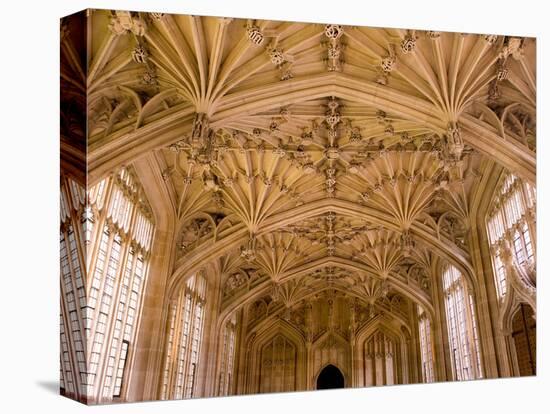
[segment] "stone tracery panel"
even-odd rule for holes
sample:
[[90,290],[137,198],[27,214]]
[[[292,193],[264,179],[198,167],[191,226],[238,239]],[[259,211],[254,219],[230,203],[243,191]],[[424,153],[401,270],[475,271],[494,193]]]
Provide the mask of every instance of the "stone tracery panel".
[[400,362],[399,349],[399,344],[396,339],[390,336],[383,331],[378,329],[365,341],[363,350],[364,354],[364,382],[366,386],[383,385],[391,385],[400,383],[401,379],[399,363]]
[[261,348],[261,360],[258,390],[259,393],[294,391],[296,390],[297,351],[295,345],[282,334],[278,334]]

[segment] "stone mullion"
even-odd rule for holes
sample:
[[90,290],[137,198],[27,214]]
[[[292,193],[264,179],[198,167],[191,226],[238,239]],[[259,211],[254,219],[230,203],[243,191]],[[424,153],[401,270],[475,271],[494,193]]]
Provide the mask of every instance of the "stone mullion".
[[[413,303],[411,307],[412,317],[412,329],[413,347],[414,353],[412,359],[417,362],[414,364],[416,377],[416,382],[423,382],[423,373],[424,369],[422,359],[422,348],[421,341],[420,322],[420,318],[418,314],[418,307]],[[427,319],[429,322],[429,318],[425,312],[422,317]],[[431,344],[427,342],[427,346],[431,346]],[[431,340],[431,332],[430,335],[430,342]],[[429,323],[430,327],[431,329],[431,324]],[[433,358],[433,352],[432,354],[432,360]]]
[[[194,373],[193,382],[191,390],[192,396],[195,396],[196,392],[200,392],[197,396],[202,396],[204,390],[202,380],[201,370],[201,366],[206,365],[201,363],[208,359],[207,354],[202,352],[205,343],[207,334],[204,328],[208,313],[214,313],[207,311],[207,299],[199,298],[197,293],[197,303],[199,303],[202,310],[201,318],[199,322],[199,327],[198,329],[199,333],[196,352],[197,354]],[[191,345],[193,341],[191,337]],[[191,357],[189,363],[191,365]]]
[[[474,375],[474,379],[482,378],[483,353],[481,347],[481,342],[479,326],[479,322],[477,321],[475,312],[476,306],[475,296],[473,290],[468,287],[470,286],[465,286],[463,290],[466,302],[465,304],[467,331],[468,337],[471,338],[470,345],[471,362]],[[476,336],[474,333],[474,322],[477,327],[477,343],[476,340]],[[478,366],[478,356],[477,351],[479,351],[479,369]]]
[[[449,292],[447,295],[448,300],[450,303],[450,307],[452,307],[454,316],[455,317],[456,337],[458,347],[457,350],[458,357],[456,359],[454,352],[451,357],[451,362],[454,363],[454,374],[455,380],[458,380],[459,372],[462,378],[463,372],[463,355],[462,336],[459,325],[460,325],[459,315],[457,311],[456,300],[456,282],[449,288]],[[451,334],[449,334],[449,346],[452,347],[453,346],[452,341]],[[451,327],[452,330],[452,324]]]
[[[178,320],[179,310],[178,306],[179,302],[179,298],[169,300],[168,303],[169,308],[165,334],[166,341],[162,355],[163,359],[163,362],[161,366],[161,380],[160,397],[164,397],[166,400],[172,398],[172,394],[171,390],[174,361],[177,360],[177,350],[178,342],[177,337],[179,326]],[[172,343],[169,345],[171,327],[173,323]],[[166,381],[166,391],[164,395],[164,388],[165,384],[164,381]],[[170,354],[170,361],[167,360],[169,352]],[[175,313],[173,310],[175,306]]]
[[[412,346],[410,338],[405,338],[405,340],[400,347],[404,347],[404,352],[401,352],[399,356],[400,366],[403,367],[400,371],[401,379],[401,383],[406,384],[410,384],[414,382],[411,379],[411,370],[409,367],[411,364],[410,359],[411,361],[411,354],[410,350]],[[396,348],[397,348],[397,343],[395,344]]]
[[235,372],[242,374],[235,377],[233,389],[236,395],[247,393],[247,374],[250,369],[246,356],[247,354],[248,345],[246,341],[246,334],[248,331],[248,314],[242,310],[240,319],[241,323],[239,328],[240,332],[238,340],[236,343],[237,350],[236,357]]
[[431,355],[432,380],[432,382],[437,382],[439,377],[439,373],[437,372],[436,365],[436,361],[438,357],[434,339],[436,334],[435,323],[433,319],[428,318],[429,326],[429,331],[430,339],[428,344]]
[[[225,380],[227,367],[226,360],[227,353],[226,351],[227,345],[229,341],[229,330],[227,325],[223,325],[222,328],[221,341],[218,345],[218,351],[215,355],[219,355],[220,359],[215,371],[216,373],[214,376],[214,385],[215,389],[214,391],[216,395],[221,396],[225,394],[226,385]],[[224,368],[222,371],[222,366]]]
[[[225,391],[221,388],[222,380],[222,371],[221,367],[224,366],[224,361],[226,337],[228,321],[227,323],[221,325],[219,335],[213,335],[215,336],[219,336],[220,339],[214,347],[211,343],[210,348],[215,351],[214,354],[214,363],[209,365],[211,375],[213,379],[208,389],[208,384],[206,384],[205,391],[205,396],[223,396]],[[211,314],[214,315],[219,316],[219,311],[218,306],[213,306]],[[215,325],[217,328],[219,320],[215,320]],[[200,359],[204,359],[202,355]],[[216,328],[215,332],[217,332]]]
[[240,370],[239,359],[238,357],[240,348],[239,344],[241,343],[244,336],[243,325],[244,313],[245,312],[241,310],[238,315],[237,319],[237,323],[235,331],[234,350],[233,362],[232,383],[228,391],[228,395],[233,395],[237,394],[238,385],[236,380],[240,377],[237,374],[243,370]]
[[[190,290],[191,299],[190,304],[189,318],[188,320],[189,328],[187,338],[186,340],[185,353],[183,356],[182,379],[182,398],[185,398],[186,387],[187,383],[188,369],[190,362],[192,339],[194,331],[194,323],[196,299],[196,295],[194,291]],[[196,287],[196,281],[195,284]]]
[[453,303],[457,317],[458,315],[458,303],[457,299],[459,292],[462,296],[462,305],[463,307],[462,312],[464,323],[464,332],[462,333],[460,329],[460,323],[457,319],[457,329],[459,337],[459,345],[461,372],[464,376],[464,367],[465,369],[464,360],[464,348],[461,344],[466,343],[469,356],[469,375],[472,375],[472,371],[474,371],[474,378],[475,374],[474,361],[476,357],[474,352],[472,328],[469,307],[469,302],[467,289],[461,277],[454,286],[455,299]]
[[[197,395],[203,397],[216,395],[218,391],[219,371],[218,373],[220,351],[222,351],[219,346],[220,339],[223,334],[226,324],[218,328],[219,322],[218,320],[219,314],[220,285],[214,282],[217,277],[206,283],[205,298],[203,302],[203,314],[201,320],[201,337],[199,338],[198,355],[196,370],[196,375],[195,388]],[[217,275],[219,270],[212,268],[209,269]],[[206,380],[213,377],[211,382]]]
[[[230,363],[232,358],[231,349],[231,343],[233,340],[233,349],[234,351],[236,336],[236,328],[233,324],[229,324],[231,325],[227,328],[228,332],[227,344],[223,346],[223,348],[227,347],[227,352],[224,351],[225,355],[225,359],[224,363],[225,369],[223,381],[223,395],[229,395],[231,391],[231,384],[230,382],[234,375],[231,370]],[[234,358],[234,352],[233,355]]]
[[174,399],[176,390],[177,380],[177,374],[181,349],[181,337],[184,324],[185,306],[186,301],[185,288],[184,288],[178,298],[176,307],[174,333],[173,337],[172,352],[173,357],[170,362],[168,377],[167,395],[167,399]]
[[447,376],[449,363],[448,354],[448,343],[445,338],[449,338],[447,334],[448,330],[446,322],[446,313],[443,290],[441,284],[441,279],[436,262],[434,262],[431,267],[432,292],[433,296],[434,310],[433,318],[431,327],[432,331],[432,340],[434,352],[434,381],[441,381],[447,380]]
[[[210,335],[204,329],[206,319],[212,316],[213,312],[207,312],[207,299],[198,298],[198,294],[196,294],[197,300],[196,307],[200,306],[202,310],[201,318],[199,322],[198,329],[199,333],[196,352],[197,356],[195,364],[195,369],[193,375],[193,381],[191,391],[191,397],[198,396],[203,396],[204,390],[202,378],[203,377],[202,373],[206,370],[207,353],[202,353],[203,345],[207,345]],[[193,345],[193,337],[195,333],[196,327],[194,327],[190,340],[191,346]],[[188,363],[190,370],[191,364],[191,356]],[[214,355],[216,355],[215,348],[214,346]],[[192,351],[190,347],[190,356]],[[195,395],[198,391],[199,395]],[[195,316],[193,320],[195,321]]]
[[189,320],[189,329],[187,339],[186,349],[184,359],[183,371],[182,388],[182,398],[185,398],[186,392],[188,375],[191,364],[191,359],[193,339],[194,333],[196,328],[195,323],[195,318],[197,305],[198,301],[197,302],[198,296],[196,290],[197,282],[195,278],[195,290],[191,292],[191,298]]
[[232,325],[230,333],[231,334],[230,341],[230,345],[232,341],[232,349],[233,347],[232,354],[230,351],[229,356],[228,363],[231,362],[231,368],[227,370],[228,374],[226,377],[226,395],[232,395],[233,393],[232,387],[234,383],[234,379],[235,375],[234,371],[235,367],[235,360],[238,329],[236,325]]
[[415,368],[411,371],[411,375],[408,382],[422,382],[423,378],[422,374],[423,370],[422,361],[422,354],[420,337],[419,326],[418,309],[418,305],[411,303],[409,306],[409,311],[411,316],[410,321],[412,326],[411,333],[411,367]]

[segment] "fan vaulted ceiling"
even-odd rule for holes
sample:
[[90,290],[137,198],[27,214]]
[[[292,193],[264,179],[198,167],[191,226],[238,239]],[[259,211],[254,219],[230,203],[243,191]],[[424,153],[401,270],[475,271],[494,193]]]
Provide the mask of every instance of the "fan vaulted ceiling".
[[[535,39],[500,36],[240,19],[123,12],[92,11],[93,26],[103,28],[93,33],[87,73],[90,178],[95,182],[119,166],[153,154],[173,202],[165,211],[176,218],[174,270],[171,287],[207,263],[216,263],[223,275],[225,312],[267,297],[289,309],[306,297],[328,290],[359,299],[366,304],[398,310],[396,296],[431,308],[430,266],[437,257],[452,262],[471,275],[471,261],[468,243],[473,202],[488,164],[495,162],[533,182],[535,175]],[[80,86],[82,77],[66,74],[66,81]],[[75,73],[81,73],[76,57],[72,63]]]

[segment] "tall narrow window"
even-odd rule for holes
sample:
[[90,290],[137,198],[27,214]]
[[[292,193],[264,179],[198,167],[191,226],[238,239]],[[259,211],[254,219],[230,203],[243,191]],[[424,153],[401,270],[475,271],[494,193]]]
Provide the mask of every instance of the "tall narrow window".
[[468,292],[467,283],[463,275],[455,267],[450,265],[446,269],[443,274],[443,283],[449,342],[450,355],[454,373],[456,380],[466,380],[482,378],[482,373],[478,332],[474,308],[473,298]]
[[[115,397],[120,397],[123,392],[125,370],[129,353],[135,340],[136,329],[145,282],[154,228],[151,211],[141,186],[131,168],[124,168],[114,175],[102,181],[88,191],[89,207],[84,216],[87,227],[87,236],[91,247],[88,251],[88,263],[92,277],[88,307],[89,315],[95,315],[88,324],[91,343],[89,371],[90,383],[94,387],[92,392],[95,399],[101,396],[102,401],[108,401]],[[101,378],[95,377],[101,372]]]
[[422,373],[423,382],[427,383],[434,382],[433,361],[433,348],[430,321],[425,311],[418,305],[419,331],[421,353]]
[[231,395],[233,386],[235,350],[236,336],[236,316],[234,315],[226,324],[223,333],[222,351],[221,355],[220,368],[218,392],[218,396],[224,396]]
[[516,263],[521,266],[531,266],[535,260],[535,249],[533,237],[535,222],[535,188],[512,174],[508,174],[504,178],[495,195],[493,207],[487,219],[487,227],[492,256],[496,288],[499,299],[506,295],[507,288],[506,272],[502,258],[502,249],[506,240],[515,257]]
[[173,399],[192,398],[196,393],[197,376],[202,342],[206,297],[206,279],[201,275],[197,274],[188,279],[177,300],[171,307],[163,379],[161,399]]
[[[69,179],[62,188],[61,197],[61,264],[62,288],[66,318],[65,340],[74,345],[74,360],[77,364],[83,398],[90,402],[105,402],[121,395],[124,391],[125,367],[134,342],[146,277],[154,227],[151,210],[144,194],[143,190],[131,168],[124,168],[86,191]],[[84,268],[89,276],[89,280],[83,280]],[[64,382],[67,383],[65,371]]]
[[86,297],[85,279],[83,271],[85,254],[80,221],[85,205],[85,191],[83,187],[71,178],[66,177],[62,179],[60,191],[60,210],[61,214],[60,237],[61,309],[60,332],[61,368],[64,392],[68,395],[78,399],[83,399],[87,393],[86,382],[87,369],[84,331],[85,321]]

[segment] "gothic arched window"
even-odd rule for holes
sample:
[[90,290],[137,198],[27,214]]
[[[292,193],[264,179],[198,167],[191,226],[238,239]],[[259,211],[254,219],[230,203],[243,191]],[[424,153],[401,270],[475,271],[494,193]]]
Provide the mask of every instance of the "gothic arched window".
[[[130,349],[135,340],[137,321],[139,317],[154,229],[151,212],[141,187],[131,169],[125,168],[105,179],[87,191],[69,178],[61,190],[61,273],[64,289],[64,308],[70,322],[62,326],[62,353],[65,341],[74,345],[75,357],[81,393],[85,399],[97,402],[110,400],[121,395],[126,365]],[[85,281],[84,265],[89,279]]]
[[430,320],[426,312],[418,305],[417,312],[418,310],[419,331],[421,355],[422,371],[422,378],[425,383],[429,383],[434,382],[433,359],[433,349]]
[[473,299],[472,294],[468,292],[467,282],[464,276],[458,269],[449,264],[443,272],[443,285],[450,354],[455,380],[466,380],[482,378],[483,376],[482,372],[479,339]]
[[85,189],[71,178],[65,177],[61,181],[60,202],[61,223],[60,230],[60,259],[61,281],[61,313],[60,324],[61,376],[60,380],[62,392],[77,398],[86,394],[87,390],[85,385],[87,372],[84,326],[86,307],[86,283],[84,271],[85,263],[85,250],[82,242],[84,230],[80,226],[82,215],[85,209]]
[[499,298],[503,298],[507,291],[507,285],[506,272],[502,255],[507,244],[519,265],[529,265],[535,262],[535,249],[533,235],[534,234],[535,188],[512,174],[508,174],[504,178],[496,193],[492,209],[487,218],[487,226],[492,257],[496,289]]
[[173,399],[192,398],[195,392],[202,338],[205,313],[206,295],[206,279],[200,274],[191,276],[177,298],[170,307],[169,325],[163,382],[163,386],[161,394],[161,399]]
[[236,329],[237,331],[236,315],[234,314],[232,318],[226,323],[223,333],[222,353],[221,355],[218,396],[223,396],[230,395],[232,391],[234,375],[234,367],[236,344]]

